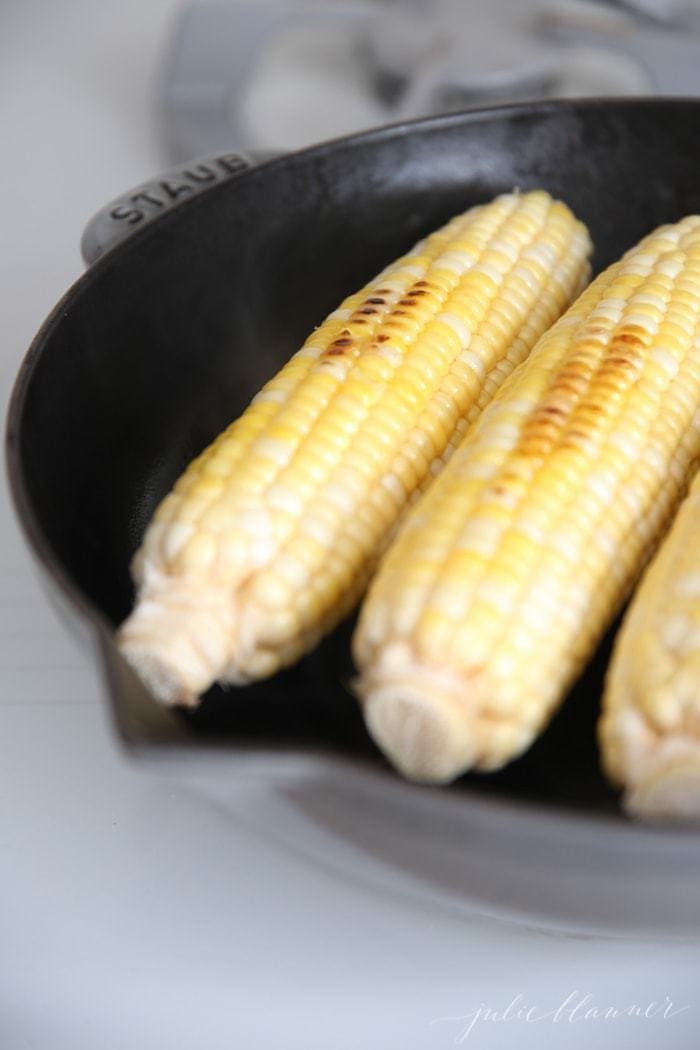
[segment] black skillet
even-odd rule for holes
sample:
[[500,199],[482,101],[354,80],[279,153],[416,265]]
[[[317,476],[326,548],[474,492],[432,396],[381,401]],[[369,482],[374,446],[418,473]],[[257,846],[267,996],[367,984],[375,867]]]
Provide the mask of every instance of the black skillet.
[[[539,103],[446,116],[382,129],[279,157],[242,172],[229,159],[157,182],[111,207],[113,225],[134,233],[99,259],[59,303],[32,345],[16,382],[8,422],[9,473],[17,510],[51,594],[96,643],[109,697],[121,737],[147,754],[166,753],[184,762],[193,749],[225,749],[232,771],[267,775],[298,763],[344,771],[399,786],[369,741],[347,685],[351,677],[347,622],[299,665],[256,687],[209,691],[198,711],[188,715],[161,710],[124,666],[112,645],[113,630],[132,606],[129,561],[153,509],[189,460],[229,421],[337,302],[425,233],[457,212],[506,190],[541,186],[566,201],[589,226],[595,245],[595,270],[605,266],[654,226],[700,209],[699,103],[681,100],[591,100]],[[466,778],[442,793],[469,805],[485,795],[531,802],[539,810],[616,821],[616,800],[598,772],[594,731],[608,639],[548,730],[526,755],[498,775]],[[92,256],[105,248],[92,229],[85,243]]]

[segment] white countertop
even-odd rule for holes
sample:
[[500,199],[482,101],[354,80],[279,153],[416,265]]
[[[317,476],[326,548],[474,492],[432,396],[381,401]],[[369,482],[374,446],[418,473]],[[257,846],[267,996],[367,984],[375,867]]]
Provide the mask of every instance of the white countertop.
[[[461,1044],[505,1050],[545,1044],[568,1050],[586,1046],[691,1048],[698,1028],[700,945],[697,940],[568,936],[475,915],[353,875],[287,844],[274,832],[285,815],[271,789],[232,787],[229,805],[175,776],[143,771],[123,755],[99,696],[96,672],[52,613],[39,587],[5,494],[0,511],[0,1041],[1,1050],[268,1050],[275,1047],[333,1050],[427,1050]],[[171,0],[40,3],[11,0],[0,7],[0,107],[4,162],[0,166],[3,208],[0,261],[2,295],[0,378],[5,399],[23,353],[51,306],[82,270],[77,246],[84,221],[103,202],[162,167],[155,122],[155,79],[174,6]],[[651,1016],[584,1017],[592,1007],[624,1009],[636,1003]]]

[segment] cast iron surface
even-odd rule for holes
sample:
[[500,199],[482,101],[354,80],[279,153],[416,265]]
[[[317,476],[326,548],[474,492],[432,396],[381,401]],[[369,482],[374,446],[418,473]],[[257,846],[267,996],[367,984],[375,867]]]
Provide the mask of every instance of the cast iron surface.
[[[416,240],[455,213],[513,187],[542,187],[565,200],[589,226],[596,247],[595,270],[604,267],[654,226],[700,209],[698,105],[678,100],[542,103],[438,118],[368,133],[274,160],[179,207],[106,256],[68,293],[38,336],[17,380],[8,427],[9,469],[20,516],[52,586],[67,594],[102,636],[111,669],[111,692],[118,718],[128,702],[108,637],[132,606],[129,562],[155,505],[188,462],[245,406],[254,393],[338,302]],[[348,685],[353,675],[347,648],[351,624],[345,624],[302,663],[268,682],[243,689],[212,689],[196,713],[181,717],[193,742],[215,737],[238,749],[265,747],[336,750],[374,762],[382,761],[368,740]],[[597,770],[594,730],[608,639],[548,730],[526,755],[499,774],[459,782],[545,802],[611,810],[616,803]]]

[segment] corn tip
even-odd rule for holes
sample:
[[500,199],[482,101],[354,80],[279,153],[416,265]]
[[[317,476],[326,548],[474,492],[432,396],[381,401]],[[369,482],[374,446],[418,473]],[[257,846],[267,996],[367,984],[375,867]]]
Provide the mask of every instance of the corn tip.
[[452,781],[471,767],[474,761],[473,741],[465,725],[463,714],[447,700],[437,704],[435,694],[425,693],[413,683],[394,682],[369,690],[363,702],[364,717],[370,735],[396,768],[409,779],[425,783],[445,784]]
[[124,643],[119,647],[124,658],[156,700],[164,705],[192,709],[197,707],[200,699],[187,689],[177,670],[159,654]]
[[132,613],[120,627],[116,637],[117,645],[122,655],[158,701],[168,706],[196,707],[200,694],[221,676],[231,657],[231,639],[233,631],[234,611],[227,593],[187,591],[181,581],[171,581],[165,578],[156,588],[143,590]]
[[643,779],[625,793],[624,807],[631,816],[653,822],[700,823],[700,741],[690,751],[669,761],[660,761],[650,765]]

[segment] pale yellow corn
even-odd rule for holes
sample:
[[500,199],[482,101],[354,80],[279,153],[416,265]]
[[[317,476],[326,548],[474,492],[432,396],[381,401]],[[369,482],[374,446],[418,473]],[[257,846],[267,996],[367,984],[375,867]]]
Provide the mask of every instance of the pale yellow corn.
[[666,537],[646,571],[628,609],[616,641],[607,677],[599,733],[603,764],[611,779],[625,790],[625,806],[631,814],[647,819],[700,820],[700,475],[697,476]]
[[529,747],[613,618],[680,498],[700,446],[700,216],[658,229],[599,277],[539,343],[487,407],[434,485],[410,512],[370,586],[354,642],[360,696],[367,725],[377,743],[403,774],[422,781],[448,781],[471,767],[494,771]]
[[589,235],[565,206],[538,192],[506,195],[457,217],[415,247],[332,313],[242,414],[187,470],[158,508],[133,565],[138,592],[136,609],[119,631],[119,646],[156,695],[165,703],[192,704],[216,680],[238,683],[270,675],[311,648],[356,602],[402,511],[447,459],[469,423],[581,288],[588,276]]

